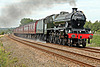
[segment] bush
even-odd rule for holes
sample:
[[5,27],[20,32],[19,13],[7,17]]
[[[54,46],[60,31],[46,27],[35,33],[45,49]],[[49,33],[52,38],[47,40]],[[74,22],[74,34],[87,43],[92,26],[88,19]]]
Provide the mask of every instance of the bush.
[[100,32],[100,28],[99,30],[96,32]]
[[0,35],[4,35],[4,31],[3,30],[0,34]]
[[96,32],[96,34],[100,34],[100,32]]
[[93,35],[93,39],[91,39],[91,44],[89,45],[86,46],[95,47],[100,47],[100,35]]

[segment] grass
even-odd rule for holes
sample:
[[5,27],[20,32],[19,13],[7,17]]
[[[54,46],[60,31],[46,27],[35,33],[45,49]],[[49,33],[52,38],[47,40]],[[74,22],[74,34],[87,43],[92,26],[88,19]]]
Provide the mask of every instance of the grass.
[[100,47],[100,35],[93,35],[93,39],[91,39],[91,44],[87,44],[87,46],[94,47]]
[[100,32],[96,32],[96,34],[100,34]]
[[10,52],[5,51],[5,48],[4,50],[3,45],[1,41],[0,43],[0,67],[26,67],[24,64],[16,65],[13,64],[19,61],[18,60],[17,58],[11,58],[10,54],[12,53]]
[[4,36],[5,35],[0,35],[0,38]]
[[18,61],[17,58],[10,59],[10,55],[9,57],[10,53],[11,52],[6,52],[4,48],[3,49],[3,45],[0,41],[0,67],[11,67],[12,64]]

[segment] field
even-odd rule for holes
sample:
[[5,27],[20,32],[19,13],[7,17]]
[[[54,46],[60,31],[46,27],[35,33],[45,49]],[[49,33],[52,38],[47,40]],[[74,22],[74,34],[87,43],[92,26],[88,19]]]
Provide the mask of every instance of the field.
[[94,47],[100,47],[100,32],[97,32],[97,33],[93,35],[93,39],[91,39],[91,44],[87,44],[87,46]]

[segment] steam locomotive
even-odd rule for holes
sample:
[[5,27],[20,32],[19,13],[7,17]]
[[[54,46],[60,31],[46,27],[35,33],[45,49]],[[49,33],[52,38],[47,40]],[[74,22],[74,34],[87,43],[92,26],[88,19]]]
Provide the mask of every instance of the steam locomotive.
[[59,13],[61,14],[55,14],[48,16],[47,17],[43,19],[37,20],[34,22],[32,22],[28,24],[18,27],[15,29],[14,29],[13,33],[14,31],[14,35],[27,38],[30,38],[43,40],[47,42],[52,43],[64,45],[73,46],[73,45],[85,47],[86,46],[86,42],[88,39],[88,43],[90,43],[90,39],[94,38],[93,37],[93,34],[90,33],[90,29],[86,29],[85,30],[84,25],[86,21],[86,18],[83,12],[82,11],[78,11],[77,8],[72,8],[72,12],[71,13],[62,11],[62,12]]

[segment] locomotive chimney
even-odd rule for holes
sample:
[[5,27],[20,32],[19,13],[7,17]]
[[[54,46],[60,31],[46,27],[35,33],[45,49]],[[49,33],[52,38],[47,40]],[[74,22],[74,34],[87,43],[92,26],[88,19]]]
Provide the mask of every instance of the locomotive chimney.
[[76,12],[78,8],[72,8],[72,12]]

